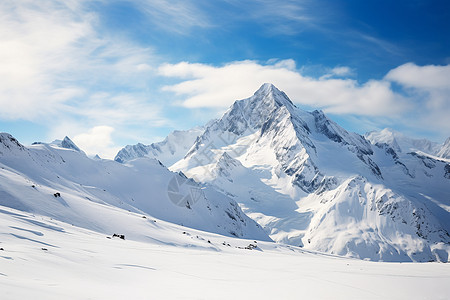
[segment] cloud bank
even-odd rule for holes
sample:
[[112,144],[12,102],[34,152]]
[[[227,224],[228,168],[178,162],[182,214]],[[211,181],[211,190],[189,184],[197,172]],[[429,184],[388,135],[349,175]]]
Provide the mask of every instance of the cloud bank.
[[450,125],[445,115],[450,115],[450,66],[418,66],[412,63],[407,63],[389,71],[384,78],[370,80],[364,83],[345,77],[353,73],[349,67],[337,67],[332,69],[326,74],[318,78],[303,76],[293,60],[272,60],[267,63],[260,63],[256,61],[237,61],[220,66],[183,62],[175,64],[165,64],[159,67],[158,71],[163,76],[177,78],[181,82],[164,86],[163,90],[175,93],[181,100],[180,104],[189,108],[212,107],[229,107],[235,100],[246,98],[262,84],[266,82],[272,83],[287,93],[295,103],[313,108],[319,108],[329,113],[340,115],[353,115],[367,117],[397,118],[402,117],[405,126],[413,128],[421,127],[433,131],[441,132],[443,137],[450,132]]

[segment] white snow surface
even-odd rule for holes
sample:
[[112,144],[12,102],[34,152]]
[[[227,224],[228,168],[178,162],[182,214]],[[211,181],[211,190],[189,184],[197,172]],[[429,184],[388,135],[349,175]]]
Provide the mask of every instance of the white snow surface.
[[322,111],[306,112],[296,107],[285,94],[270,84],[264,84],[252,97],[235,102],[221,118],[207,126],[183,159],[171,166],[171,170],[180,171],[200,182],[209,183],[237,201],[246,214],[262,225],[273,240],[310,249],[339,255],[379,261],[448,261],[450,250],[450,162],[424,151],[438,151],[440,145],[424,140],[414,140],[386,130],[378,134],[372,133],[365,137],[347,131],[331,120]]
[[[450,269],[448,264],[430,263],[393,263],[371,262],[321,254],[296,247],[267,242],[231,238],[195,230],[150,218],[144,219],[141,215],[116,208],[104,209],[97,217],[105,222],[122,224],[118,228],[138,233],[140,238],[126,236],[125,240],[82,228],[44,216],[0,206],[0,281],[1,299],[208,299],[379,299],[450,299]],[[244,249],[250,245],[256,245],[252,250]]]

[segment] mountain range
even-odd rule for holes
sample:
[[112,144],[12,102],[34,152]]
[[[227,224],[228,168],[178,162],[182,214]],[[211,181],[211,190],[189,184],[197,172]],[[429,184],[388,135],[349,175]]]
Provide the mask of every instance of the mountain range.
[[[450,249],[450,180],[449,139],[442,145],[423,139],[413,139],[388,129],[377,132],[371,132],[363,136],[345,130],[320,111],[307,112],[294,105],[287,95],[271,84],[265,84],[249,98],[237,101],[218,119],[195,131],[198,135],[194,138],[193,131],[177,132],[187,137],[178,140],[186,142],[184,156],[174,163],[148,151],[143,156],[158,158],[173,171],[181,172],[198,182],[213,187],[236,201],[247,215],[260,224],[274,241],[328,253],[378,261],[447,261]],[[126,146],[115,159],[120,162],[132,161],[137,156],[129,155],[125,161],[123,153],[134,153],[140,146]],[[163,143],[177,140],[170,134]]]
[[118,233],[138,241],[155,240],[148,233],[148,226],[165,231],[173,224],[224,236],[275,242],[331,254],[375,261],[436,261],[447,262],[450,250],[450,138],[442,145],[423,139],[414,139],[389,129],[371,132],[363,136],[344,129],[319,110],[308,112],[297,107],[288,96],[271,84],[264,84],[249,98],[237,101],[220,117],[194,129],[170,133],[163,141],[147,145],[129,145],[120,150],[114,160],[88,157],[69,137],[49,143],[38,142],[26,147],[7,133],[0,133],[0,206],[15,210],[46,217],[78,227],[106,234]]
[[79,227],[107,234],[119,233],[138,240],[147,239],[144,232],[134,231],[129,214],[146,221],[159,220],[227,236],[265,240],[270,240],[261,227],[244,214],[234,200],[208,187],[203,187],[181,174],[171,172],[156,159],[136,159],[126,164],[121,164],[111,160],[88,158],[67,136],[63,140],[50,143],[35,143],[27,148],[9,134],[0,133],[0,206],[48,217]]

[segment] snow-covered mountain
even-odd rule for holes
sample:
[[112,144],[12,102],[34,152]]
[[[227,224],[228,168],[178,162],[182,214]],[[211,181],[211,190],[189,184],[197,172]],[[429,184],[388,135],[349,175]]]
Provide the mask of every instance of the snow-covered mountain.
[[9,134],[0,132],[0,206],[49,217],[76,226],[107,234],[120,233],[136,239],[148,239],[143,232],[135,232],[127,225],[130,213],[136,218],[146,218],[150,224],[156,219],[188,227],[229,236],[265,240],[270,240],[259,225],[245,215],[235,201],[209,187],[202,187],[181,174],[171,172],[155,159],[143,158],[130,161],[125,165],[111,160],[90,159],[67,137],[60,142],[34,144],[29,147],[25,147]]
[[425,154],[436,156],[441,158],[450,159],[450,137],[446,140],[444,144],[440,144],[430,141],[426,139],[416,139],[408,137],[401,133],[388,128],[386,128],[380,131],[373,131],[366,134],[365,137],[368,140],[373,144],[386,144],[398,153],[401,152],[422,152]]
[[135,145],[128,145],[119,151],[114,160],[123,163],[139,157],[146,157],[155,158],[161,161],[164,165],[169,166],[182,158],[190,148],[198,136],[203,132],[204,128],[202,127],[197,127],[189,130],[181,131],[176,130],[170,133],[163,141],[146,145],[139,143]]
[[397,261],[447,261],[450,250],[450,165],[447,160],[422,154],[426,151],[439,151],[439,145],[426,141],[420,141],[404,138],[387,131],[369,134],[366,138],[355,133],[348,132],[330,119],[321,111],[306,112],[295,106],[286,95],[271,84],[264,84],[252,97],[235,102],[221,118],[209,124],[195,142],[184,158],[174,164],[170,169],[183,172],[197,181],[211,184],[237,201],[246,213],[264,227],[272,239],[310,249],[342,255],[374,260]]
[[[65,136],[63,140],[55,140],[49,144],[53,145],[51,146],[62,148],[75,150],[76,151],[85,154],[69,137]],[[41,142],[36,142],[32,144],[35,145],[42,144],[46,144]]]
[[[295,106],[286,95],[271,84],[264,84],[252,97],[235,102],[221,118],[193,130],[172,132],[164,141],[147,146],[140,144],[126,147],[119,152],[115,161],[89,158],[68,137],[48,144],[38,142],[26,148],[8,134],[0,133],[0,206],[47,217],[102,233],[120,232],[140,241],[151,238],[126,226],[130,219],[136,217],[179,225],[223,235],[264,240],[273,240],[317,251],[372,260],[395,261],[448,261],[450,250],[450,162],[447,158],[450,140],[441,145],[425,140],[414,140],[389,130],[369,133],[365,137],[345,130],[320,111],[306,112]],[[160,161],[170,167],[169,171]]]

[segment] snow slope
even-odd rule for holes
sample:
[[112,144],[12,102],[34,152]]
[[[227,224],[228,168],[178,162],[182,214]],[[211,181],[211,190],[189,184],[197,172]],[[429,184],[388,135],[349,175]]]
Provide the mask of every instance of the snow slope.
[[445,158],[450,160],[450,137],[448,138],[447,138],[443,145],[440,148],[436,155],[439,157]]
[[202,187],[182,175],[170,171],[154,159],[136,159],[124,165],[110,160],[93,160],[73,147],[65,148],[52,144],[36,144],[26,148],[9,134],[0,133],[0,205],[22,211],[50,217],[69,224],[103,233],[120,232],[132,237],[141,235],[129,229],[127,223],[112,216],[106,219],[100,217],[110,211],[123,210],[146,217],[159,219],[189,227],[230,236],[269,240],[261,228],[244,214],[233,200],[209,187]]
[[439,149],[438,144],[404,138],[400,139],[386,131],[378,135],[372,133],[369,140],[355,133],[348,132],[330,119],[321,111],[306,112],[296,107],[285,94],[270,84],[264,84],[252,97],[235,102],[221,118],[207,126],[183,159],[174,164],[170,169],[182,172],[198,181],[211,184],[238,202],[246,214],[263,226],[273,240],[310,249],[372,260],[395,261],[448,261],[450,246],[450,165],[446,160],[418,152]]
[[[300,299],[448,299],[450,295],[450,269],[448,264],[426,263],[421,264],[401,263],[376,263],[327,255],[273,243],[237,239],[194,230],[161,221],[155,223],[136,214],[117,209],[108,211],[99,217],[125,221],[131,232],[140,232],[143,240],[122,239],[84,229],[46,217],[0,206],[0,287],[2,299],[164,299]],[[258,246],[254,250],[244,249],[250,244]]]
[[436,155],[440,157],[445,158],[450,160],[450,137],[446,139],[444,143],[441,147]]

